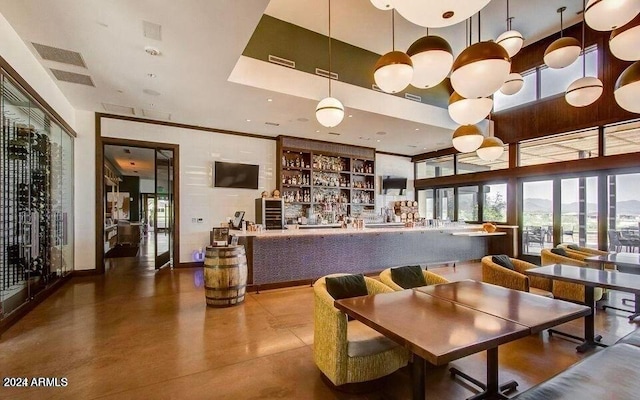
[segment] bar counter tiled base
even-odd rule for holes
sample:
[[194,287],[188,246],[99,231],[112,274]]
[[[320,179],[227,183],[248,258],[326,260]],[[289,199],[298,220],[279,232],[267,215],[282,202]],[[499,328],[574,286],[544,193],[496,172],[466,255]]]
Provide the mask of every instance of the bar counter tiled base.
[[[322,381],[312,358],[313,328],[313,292],[309,286],[269,291],[248,295],[244,305],[223,309],[207,308],[197,269],[164,270],[154,273],[150,265],[135,266],[130,259],[119,259],[104,276],[73,279],[0,337],[0,377],[67,377],[68,386],[55,388],[0,388],[0,399],[155,399],[159,398],[194,399],[406,399],[411,397],[411,379],[407,368],[384,378],[382,393],[354,395],[332,391]],[[544,334],[527,337],[500,348],[500,379],[506,381],[514,378],[522,391],[556,374],[585,356],[575,352],[575,343]],[[449,377],[448,367],[455,366],[474,376],[485,377],[486,353],[480,353],[437,368],[427,368],[426,383],[430,399],[461,399],[473,395],[475,389]],[[636,324],[629,324],[623,312],[601,312],[596,316],[597,330],[612,342],[634,329]],[[434,270],[452,280],[481,278],[479,264],[460,264],[455,271],[449,267]],[[582,319],[560,327],[581,334]]]

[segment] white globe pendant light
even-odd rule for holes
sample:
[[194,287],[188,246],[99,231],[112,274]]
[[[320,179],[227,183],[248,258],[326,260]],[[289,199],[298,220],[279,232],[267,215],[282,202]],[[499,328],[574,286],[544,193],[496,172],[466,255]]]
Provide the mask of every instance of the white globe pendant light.
[[[583,19],[582,26],[582,48],[583,56],[582,58],[583,76],[570,84],[565,93],[565,100],[571,105],[575,107],[584,107],[593,103],[602,95],[603,89],[603,84],[597,77],[586,77],[586,59],[584,54],[585,38],[585,22]],[[583,11],[585,6],[585,0],[583,0]]]
[[411,58],[406,54],[400,51],[395,51],[395,12],[392,10],[392,51],[384,55],[379,59],[374,68],[374,79],[377,86],[383,91],[387,93],[397,93],[405,89],[411,82],[413,75],[413,64]]
[[562,14],[566,9],[566,7],[562,7],[557,10],[561,17],[561,29],[560,31],[561,37],[549,45],[546,50],[543,58],[545,63],[549,68],[558,69],[564,68],[575,62],[580,54],[581,50],[580,42],[576,39],[572,37],[562,37],[563,33],[563,23]]
[[511,28],[511,24],[513,17],[510,16],[509,9],[509,0],[507,0],[507,31],[498,36],[496,43],[502,46],[507,52],[510,58],[517,54],[521,49],[524,43],[524,39],[521,33]]
[[636,0],[588,0],[584,14],[585,21],[592,29],[600,31],[609,31],[621,27],[629,22],[637,16],[640,11],[640,1]]
[[629,23],[620,28],[615,29],[611,34],[609,42],[609,47],[612,54],[619,59],[627,61],[635,61],[640,60],[640,14]]
[[524,85],[524,80],[521,74],[517,73],[510,73],[504,83],[500,88],[500,92],[506,95],[513,95],[517,93],[521,90]]
[[479,11],[487,5],[490,0],[457,0],[453,1],[431,0],[393,0],[393,4],[395,8],[404,18],[413,23],[425,27],[436,28],[450,26],[458,23],[468,18]]
[[316,111],[316,117],[319,123],[324,126],[329,128],[337,126],[343,120],[344,116],[344,107],[341,102],[337,99],[332,97],[326,97],[317,104]]
[[413,74],[411,84],[417,88],[430,88],[436,86],[442,82],[450,72],[454,59],[451,47],[447,41],[440,36],[427,35],[415,41],[407,50],[407,54],[410,58],[413,64]]
[[486,118],[486,116],[490,113],[493,106],[493,100],[490,98],[486,98],[466,99],[455,92],[450,96],[449,101],[448,112],[453,121],[461,125],[474,125]]
[[390,10],[394,8],[393,4],[393,0],[370,0],[374,7],[375,7],[381,10]]
[[460,152],[465,153],[474,152],[482,144],[484,137],[479,129],[474,125],[462,125],[455,130],[453,134],[452,141],[454,148]]
[[485,138],[480,146],[477,150],[476,153],[479,158],[486,161],[492,161],[496,160],[501,157],[504,151],[504,144],[502,140],[494,136],[490,136]]
[[640,114],[640,61],[637,61],[624,70],[617,80],[614,89],[614,96],[619,106],[630,112]]
[[329,76],[328,80],[329,86],[329,96],[321,100],[316,107],[316,118],[321,125],[331,128],[337,126],[344,119],[344,107],[340,101],[332,97],[331,90],[331,41],[331,0],[328,0],[329,6]]

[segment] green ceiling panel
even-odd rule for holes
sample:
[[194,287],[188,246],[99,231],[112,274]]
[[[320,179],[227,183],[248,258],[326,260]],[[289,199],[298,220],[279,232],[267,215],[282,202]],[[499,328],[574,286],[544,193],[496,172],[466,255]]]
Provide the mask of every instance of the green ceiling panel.
[[[316,68],[329,70],[329,60],[328,37],[267,15],[263,15],[243,53],[244,56],[264,61],[271,55],[295,61],[297,70],[315,75]],[[338,40],[332,39],[332,72],[338,73],[340,81],[372,90],[372,84],[374,84],[373,69],[381,55]],[[401,97],[406,93],[420,96],[423,103],[447,109],[450,94],[452,90],[448,77],[444,82],[434,88],[426,89],[416,89],[411,86],[405,91],[394,95]]]

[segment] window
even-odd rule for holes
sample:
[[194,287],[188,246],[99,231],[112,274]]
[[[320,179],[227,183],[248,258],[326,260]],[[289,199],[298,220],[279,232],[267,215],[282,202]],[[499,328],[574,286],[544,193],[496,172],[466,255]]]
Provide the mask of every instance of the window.
[[455,204],[454,197],[454,188],[444,188],[440,189],[435,189],[435,201],[436,211],[435,213],[436,219],[445,220],[454,220],[454,208]]
[[445,176],[449,176],[454,174],[454,158],[453,154],[448,156],[445,156],[429,159],[423,162],[417,163],[416,179],[421,179]]
[[467,153],[461,153],[457,155],[457,174],[464,174],[478,172],[495,170],[508,168],[509,146],[507,143],[504,147],[504,151],[502,155],[499,159],[492,161],[486,161],[479,158],[475,152]]
[[640,152],[640,121],[637,121],[628,123],[605,127],[605,155],[612,155],[636,152]]
[[640,247],[640,188],[637,183],[640,182],[640,173],[632,174],[621,174],[609,176],[608,186],[609,202],[608,229],[608,237],[609,247],[610,251],[638,252]]
[[458,221],[478,221],[478,186],[468,186],[466,187],[459,187],[457,191],[458,191]]
[[511,95],[506,95],[499,91],[494,94],[494,109],[496,112],[537,100],[537,79],[536,70],[534,69],[522,73],[524,84],[521,90],[515,94]]
[[[564,93],[570,84],[577,79],[583,77],[582,58],[582,54],[574,63],[565,68],[559,69],[554,69],[544,66],[540,68],[540,90],[541,88],[540,99],[557,94]],[[596,45],[585,49],[586,71],[586,76],[592,76],[597,77],[598,52]]]
[[522,206],[523,212],[523,228],[522,232],[523,238],[523,254],[539,255],[542,248],[553,248],[553,180],[544,180],[546,181],[528,182],[523,182],[522,188],[523,192],[523,202]]
[[561,222],[562,236],[559,242],[575,243],[583,247],[598,248],[597,219],[598,212],[597,181],[597,177],[594,176],[590,177],[585,177],[566,179],[561,179]]
[[507,198],[507,184],[488,184],[483,186],[484,195],[482,220],[492,222],[506,222],[507,218],[506,214]]
[[526,166],[596,157],[598,156],[598,129],[590,129],[590,130],[551,136],[521,142],[519,148],[519,166]]
[[418,190],[418,199],[419,215],[427,219],[434,219],[434,189],[424,189],[422,190]]

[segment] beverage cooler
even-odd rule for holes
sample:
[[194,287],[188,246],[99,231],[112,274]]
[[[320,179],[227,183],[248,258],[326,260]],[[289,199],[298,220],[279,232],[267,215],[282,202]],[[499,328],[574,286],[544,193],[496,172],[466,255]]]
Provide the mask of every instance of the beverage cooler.
[[260,198],[255,200],[255,208],[256,223],[261,224],[268,230],[279,230],[284,229],[284,200],[280,198]]

